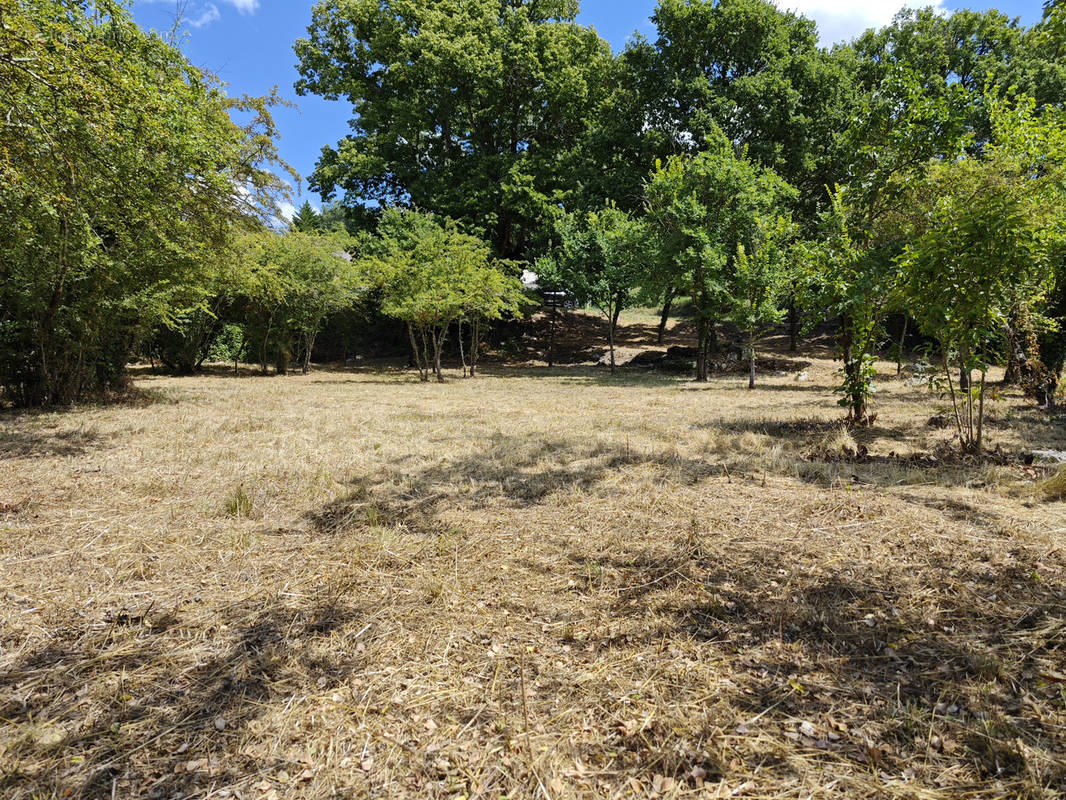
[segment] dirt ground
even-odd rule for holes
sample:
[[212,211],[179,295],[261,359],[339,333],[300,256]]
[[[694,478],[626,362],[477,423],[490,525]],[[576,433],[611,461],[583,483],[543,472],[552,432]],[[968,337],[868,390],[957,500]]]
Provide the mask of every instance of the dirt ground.
[[[0,796],[7,798],[681,798],[1049,798],[1066,796],[1066,508],[1037,489],[1050,470],[1025,465],[1019,453],[1066,448],[1066,426],[1010,390],[994,392],[988,436],[1000,455],[981,463],[948,458],[951,430],[928,425],[945,401],[881,363],[876,426],[850,435],[841,429],[831,349],[824,342],[775,358],[785,374],[762,374],[753,393],[742,374],[717,375],[708,384],[637,369],[610,375],[576,356],[551,370],[529,353],[530,364],[488,364],[482,377],[427,385],[395,366],[378,365],[277,378],[215,374],[179,379],[137,373],[137,400],[58,413],[0,413]],[[654,323],[628,320],[621,342],[636,352],[653,345]],[[572,334],[575,352],[588,344],[586,331]]]

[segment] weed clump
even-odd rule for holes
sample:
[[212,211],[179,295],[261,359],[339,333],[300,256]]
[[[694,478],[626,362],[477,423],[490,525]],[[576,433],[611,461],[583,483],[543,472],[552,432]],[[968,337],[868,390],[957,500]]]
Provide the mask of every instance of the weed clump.
[[224,506],[226,514],[229,516],[239,518],[247,518],[251,516],[253,509],[253,502],[252,498],[241,483],[227,499]]
[[826,461],[846,461],[860,459],[867,455],[867,449],[856,441],[849,430],[842,426],[827,433],[817,444],[811,455],[814,458]]
[[1046,500],[1051,501],[1061,501],[1066,500],[1066,467],[1062,467],[1055,475],[1041,483],[1039,487]]

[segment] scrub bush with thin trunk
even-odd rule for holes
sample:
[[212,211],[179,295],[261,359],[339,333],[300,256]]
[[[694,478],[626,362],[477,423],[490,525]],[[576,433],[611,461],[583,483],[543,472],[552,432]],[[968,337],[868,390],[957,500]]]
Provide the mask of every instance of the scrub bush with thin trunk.
[[383,213],[377,237],[364,242],[363,265],[370,279],[382,292],[382,312],[406,324],[414,360],[421,380],[428,383],[431,376],[443,383],[442,356],[449,330],[457,322],[468,321],[472,332],[471,357],[475,370],[479,349],[478,340],[481,323],[518,307],[521,290],[520,280],[503,272],[505,265],[493,259],[489,245],[478,238],[462,233],[454,222],[416,211],[389,209]]

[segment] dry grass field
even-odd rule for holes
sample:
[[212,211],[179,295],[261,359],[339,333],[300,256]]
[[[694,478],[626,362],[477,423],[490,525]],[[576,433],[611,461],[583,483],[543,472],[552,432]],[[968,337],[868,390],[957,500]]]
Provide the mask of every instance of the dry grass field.
[[179,379],[140,374],[138,402],[53,413],[0,415],[0,795],[4,798],[617,798],[1053,798],[1066,793],[1066,503],[1047,500],[1036,485],[1049,474],[1010,456],[1032,447],[1066,449],[1066,427],[1009,392],[992,402],[990,438],[1003,454],[982,464],[938,457],[951,432],[926,425],[941,402],[927,390],[886,377],[877,401],[877,425],[848,439],[831,389],[836,366],[820,348],[794,356],[787,376],[762,375],[754,393],[739,373],[698,385],[682,377],[569,365],[488,366],[481,378],[428,385],[393,367],[324,371],[284,378],[216,375]]

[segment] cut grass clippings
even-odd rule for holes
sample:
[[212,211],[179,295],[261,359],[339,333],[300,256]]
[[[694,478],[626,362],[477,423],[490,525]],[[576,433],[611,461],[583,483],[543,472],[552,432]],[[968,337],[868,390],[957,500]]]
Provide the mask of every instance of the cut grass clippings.
[[[701,386],[681,379],[589,369],[505,371],[439,386],[387,371],[325,372],[274,380],[210,377],[140,381],[173,402],[0,417],[0,791],[3,798],[649,797],[856,798],[1053,798],[1066,793],[1066,595],[1063,504],[1031,499],[1042,473],[1009,463],[947,464],[924,458],[951,434],[925,426],[935,397],[893,382],[880,393],[878,427],[843,437],[837,432],[832,363],[812,356],[811,383],[770,377],[753,393],[739,375]],[[1062,445],[1062,432],[1019,398],[1005,397],[993,411],[1014,420],[992,434],[1005,450]]]

